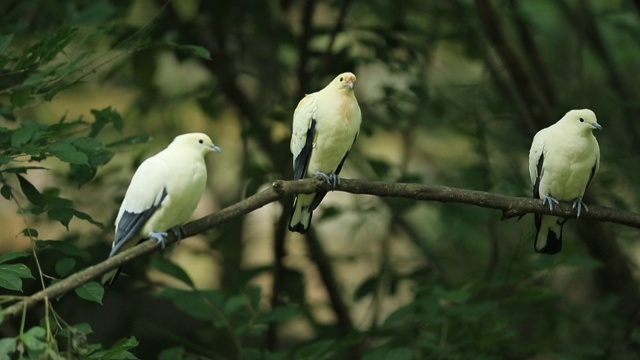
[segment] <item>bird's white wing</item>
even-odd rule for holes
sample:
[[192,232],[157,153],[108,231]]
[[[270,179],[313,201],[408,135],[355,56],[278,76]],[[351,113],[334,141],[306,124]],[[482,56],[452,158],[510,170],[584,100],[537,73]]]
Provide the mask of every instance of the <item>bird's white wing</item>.
[[301,179],[306,176],[309,160],[311,156],[313,148],[313,143],[315,139],[317,107],[317,101],[316,97],[317,93],[313,93],[304,97],[299,103],[294,112],[290,148],[293,155],[294,179]]
[[544,153],[545,137],[547,129],[543,129],[537,133],[534,137],[531,147],[529,155],[529,167],[530,179],[533,186],[534,196],[539,199],[538,188],[542,174],[542,170],[544,162]]
[[160,154],[148,159],[142,163],[136,171],[127,190],[118,214],[116,221],[116,232],[110,256],[112,256],[116,253],[132,238],[137,234],[147,221],[161,205],[167,195],[166,184],[165,180],[170,173],[170,169],[168,165],[162,158]]

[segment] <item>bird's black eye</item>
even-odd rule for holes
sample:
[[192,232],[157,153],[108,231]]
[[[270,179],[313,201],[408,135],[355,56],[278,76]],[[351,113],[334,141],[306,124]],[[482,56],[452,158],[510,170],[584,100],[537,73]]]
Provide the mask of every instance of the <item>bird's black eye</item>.
[[583,118],[579,118],[579,120],[580,122],[584,122],[584,119]]
[[202,139],[201,138],[198,142],[201,144],[204,144],[204,140]]
[[340,77],[339,81],[342,82],[343,81],[343,77]]

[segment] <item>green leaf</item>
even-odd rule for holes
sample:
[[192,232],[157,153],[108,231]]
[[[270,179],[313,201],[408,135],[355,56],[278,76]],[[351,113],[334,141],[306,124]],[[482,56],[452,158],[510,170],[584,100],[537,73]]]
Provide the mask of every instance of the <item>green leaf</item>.
[[12,290],[18,291],[22,291],[22,280],[17,276],[9,272],[5,272],[0,269],[0,287]]
[[8,34],[6,35],[1,35],[0,38],[0,54],[2,54],[7,48],[13,39],[14,35],[15,34]]
[[211,60],[211,55],[209,51],[205,48],[201,46],[193,45],[182,45],[173,43],[169,43],[169,45],[178,50],[180,50],[192,55],[194,55],[207,60]]
[[296,352],[296,358],[308,359],[312,359],[327,358],[327,355],[332,353],[335,346],[337,342],[336,340],[322,340],[303,347]]
[[56,240],[36,240],[36,246],[40,248],[45,248],[49,247],[64,254],[78,257],[83,258],[89,257],[86,251],[79,248],[73,244],[66,241]]
[[142,143],[146,143],[150,141],[150,136],[145,134],[141,135],[138,135],[125,138],[105,145],[107,147],[115,147],[127,145],[134,145]]
[[17,339],[15,338],[6,337],[0,339],[0,357],[8,359],[17,349]]
[[77,150],[72,144],[65,142],[59,142],[54,144],[49,147],[49,152],[54,156],[65,162],[73,164],[88,164],[88,158],[86,154]]
[[212,321],[219,326],[223,325],[218,315],[212,312],[211,307],[212,305],[218,307],[222,305],[223,296],[221,292],[217,290],[199,291],[197,290],[189,291],[172,288],[166,288],[158,294],[158,296],[169,300],[181,311],[197,319]]
[[[31,97],[31,93],[32,89],[31,87],[23,87],[11,93],[10,100],[11,104],[15,107],[22,107],[28,103]],[[28,139],[23,142],[29,141]],[[12,138],[12,144],[13,142],[13,136]],[[16,146],[18,145],[13,145]]]
[[73,215],[78,218],[82,220],[84,220],[102,229],[106,226],[102,223],[93,219],[89,214],[73,209]]
[[13,198],[12,190],[10,186],[6,185],[3,185],[0,189],[0,193],[5,199],[10,200]]
[[191,287],[194,287],[194,283],[186,272],[179,266],[167,259],[163,257],[157,257],[152,260],[151,265],[160,271],[173,277],[183,282]]
[[278,307],[265,314],[258,316],[256,320],[257,323],[267,323],[276,322],[280,323],[288,321],[293,318],[300,315],[301,311],[295,308],[281,306],[283,307]]
[[59,221],[64,227],[68,229],[69,224],[74,214],[74,210],[71,208],[56,208],[48,211],[47,214],[50,219]]
[[376,275],[370,277],[366,280],[358,287],[354,293],[354,300],[357,301],[361,300],[365,296],[370,294],[374,294],[377,288],[379,282]]
[[414,355],[412,350],[410,348],[406,347],[399,347],[397,348],[392,349],[385,355],[384,359],[387,360],[410,360],[414,359]]
[[20,258],[27,257],[31,255],[31,253],[19,251],[17,252],[11,252],[0,255],[0,264],[4,263]]
[[23,264],[0,264],[0,272],[12,274],[21,278],[27,278],[34,279],[29,268]]
[[31,351],[41,351],[45,349],[48,344],[45,338],[46,332],[44,328],[37,326],[30,329],[24,333],[19,336],[22,343]]
[[124,121],[119,113],[111,108],[112,107],[108,107],[100,110],[92,109],[91,112],[95,117],[95,121],[92,123],[90,132],[89,137],[96,137],[102,130],[107,124],[112,123],[117,130],[121,131],[124,125]]
[[93,329],[89,323],[80,323],[65,328],[61,330],[58,334],[62,336],[67,337],[71,336],[71,333],[76,332],[78,332],[87,335],[94,333]]
[[97,173],[97,168],[93,166],[86,164],[70,164],[70,170],[69,177],[80,185],[80,186],[87,183],[93,179]]
[[138,340],[133,336],[126,339],[122,339],[112,346],[109,350],[95,353],[90,356],[91,359],[135,359],[137,358],[127,351],[139,345]]
[[95,302],[102,305],[102,301],[104,294],[104,289],[99,283],[95,281],[91,281],[82,285],[74,290],[79,297],[89,301]]
[[225,302],[224,309],[224,314],[228,316],[232,315],[236,313],[241,310],[246,310],[248,303],[247,298],[245,294],[238,294],[231,297]]
[[55,267],[56,273],[61,277],[65,277],[69,275],[73,270],[76,264],[76,260],[73,258],[61,258],[56,262]]
[[33,204],[40,207],[45,207],[45,199],[43,195],[26,179],[20,175],[16,174],[18,178],[20,186],[24,194],[29,201]]
[[37,238],[38,236],[39,235],[37,230],[32,228],[26,228],[21,231],[21,232],[24,236]]
[[157,360],[174,360],[179,359],[181,360],[185,359],[185,353],[186,351],[184,347],[180,346],[177,346],[162,350],[158,356]]
[[17,129],[12,133],[11,138],[11,143],[12,147],[18,147],[25,144],[31,140],[37,129],[35,126],[30,125],[26,125]]
[[18,340],[15,338],[6,337],[2,339],[0,339],[0,358],[6,359],[10,359],[11,357],[17,349],[16,348],[18,344]]

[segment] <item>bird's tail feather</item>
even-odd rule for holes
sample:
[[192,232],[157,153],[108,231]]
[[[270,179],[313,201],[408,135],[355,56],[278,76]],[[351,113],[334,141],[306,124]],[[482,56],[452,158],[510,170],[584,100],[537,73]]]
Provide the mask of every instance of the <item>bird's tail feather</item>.
[[562,247],[562,232],[564,223],[566,219],[550,216],[542,216],[541,224],[537,231],[534,246],[534,250],[539,253],[548,254],[552,255],[561,251]]
[[309,228],[312,216],[312,211],[310,210],[310,206],[306,203],[305,199],[300,199],[301,195],[295,198],[293,208],[290,219],[289,226],[289,230],[294,232],[305,233]]
[[111,286],[117,279],[121,271],[121,267],[111,271],[105,274],[102,279],[101,282],[104,287]]

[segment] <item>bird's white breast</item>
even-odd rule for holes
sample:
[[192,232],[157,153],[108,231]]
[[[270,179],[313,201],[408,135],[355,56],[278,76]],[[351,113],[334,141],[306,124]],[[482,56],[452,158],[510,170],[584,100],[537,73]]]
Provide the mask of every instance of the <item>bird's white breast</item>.
[[178,225],[182,225],[190,219],[198,204],[204,192],[206,184],[207,176],[206,166],[202,154],[180,154],[180,156],[171,156],[164,159],[172,173],[165,179],[165,186],[167,193],[166,197],[159,208],[144,226],[142,232],[145,235],[153,231],[165,231]]
[[549,132],[544,142],[544,160],[539,190],[541,198],[548,195],[558,200],[565,201],[570,201],[583,196],[597,158],[599,154],[598,144],[592,134],[585,136],[579,135],[569,136],[562,132]]
[[312,177],[315,171],[319,171],[329,173],[335,170],[351,147],[360,127],[361,121],[361,114],[357,102],[354,97],[342,94],[337,94],[334,96],[326,96],[319,100],[316,116],[317,120],[316,131],[316,138],[313,143],[313,149],[308,169],[307,175]]

